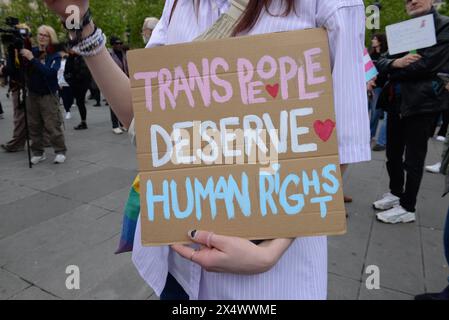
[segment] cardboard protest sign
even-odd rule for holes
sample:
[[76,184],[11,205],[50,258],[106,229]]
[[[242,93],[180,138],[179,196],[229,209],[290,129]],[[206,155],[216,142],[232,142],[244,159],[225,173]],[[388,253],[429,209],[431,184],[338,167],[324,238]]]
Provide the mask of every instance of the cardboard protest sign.
[[137,156],[140,170],[142,241],[143,245],[157,245],[189,242],[187,232],[192,229],[212,231],[219,234],[256,239],[341,234],[347,230],[339,162],[327,32],[322,29],[308,30],[198,42],[128,52],[137,138]]
[[386,28],[387,40],[390,54],[393,55],[412,51],[433,46],[437,43],[436,37],[435,24],[433,14],[428,15],[412,19],[399,23],[387,26]]

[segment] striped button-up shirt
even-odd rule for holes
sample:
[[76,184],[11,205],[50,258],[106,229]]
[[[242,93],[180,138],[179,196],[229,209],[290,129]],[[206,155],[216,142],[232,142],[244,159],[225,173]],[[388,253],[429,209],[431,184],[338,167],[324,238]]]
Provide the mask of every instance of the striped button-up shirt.
[[[323,27],[328,31],[330,45],[339,150],[341,163],[349,164],[370,160],[370,138],[364,67],[363,61],[365,26],[365,14],[363,0],[296,0],[296,13],[291,13],[286,17],[274,15],[283,12],[281,1],[275,0],[271,4],[270,13],[264,11],[249,34],[258,34]],[[142,247],[139,219],[134,242],[133,261],[140,274],[159,296],[163,289],[168,271],[172,274],[192,299],[325,299],[327,295],[327,237],[319,237],[297,238],[273,268],[266,273],[250,276],[246,275],[211,273],[203,270],[197,265],[180,257],[168,247]],[[197,12],[192,0],[179,0],[169,24],[169,19],[174,0],[167,0],[161,19],[153,33],[147,47],[180,43],[191,41],[208,29],[229,7],[229,0],[201,0]]]

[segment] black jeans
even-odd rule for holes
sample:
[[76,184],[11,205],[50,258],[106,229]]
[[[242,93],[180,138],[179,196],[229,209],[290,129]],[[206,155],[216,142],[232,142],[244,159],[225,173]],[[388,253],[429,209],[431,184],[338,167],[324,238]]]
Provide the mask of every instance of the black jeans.
[[73,86],[72,89],[73,95],[76,100],[76,103],[78,107],[80,115],[82,121],[85,122],[87,117],[87,112],[85,103],[86,101],[86,94],[88,89],[86,85],[86,87],[80,86]]
[[[442,112],[442,116],[443,122],[441,126],[437,135],[440,136],[446,137],[448,128],[449,126],[449,110],[447,110]],[[439,119],[435,120],[438,121],[438,120]]]
[[183,300],[189,300],[189,297],[182,287],[173,276],[169,273],[168,274],[166,284],[162,293],[161,292],[160,300],[164,301]]
[[101,104],[101,94],[99,89],[92,89],[91,87],[90,91],[92,95],[92,98],[96,100],[96,104],[98,105]]
[[74,101],[74,99],[71,87],[63,87],[61,91],[60,92],[61,97],[63,101],[64,108],[66,112],[70,112],[72,106]]
[[113,129],[115,129],[121,127],[122,125],[121,123],[113,111],[111,107],[110,109],[111,119]]
[[410,212],[415,212],[415,208],[418,194],[423,174],[428,142],[432,134],[432,129],[438,113],[423,114],[402,118],[397,114],[389,112],[388,116],[387,125],[387,147],[386,151],[387,159],[387,168],[390,179],[390,187],[391,193],[400,198],[400,203],[403,208]]

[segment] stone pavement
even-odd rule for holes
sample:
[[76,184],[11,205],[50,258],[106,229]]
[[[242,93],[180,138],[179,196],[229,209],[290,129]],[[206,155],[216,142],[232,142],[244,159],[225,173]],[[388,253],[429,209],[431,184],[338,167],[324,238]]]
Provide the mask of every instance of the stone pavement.
[[[138,275],[130,259],[130,254],[114,255],[120,234],[123,209],[131,183],[136,173],[135,153],[126,135],[117,136],[112,133],[108,107],[95,108],[88,102],[88,131],[76,132],[72,128],[78,124],[79,116],[76,108],[72,109],[73,118],[65,122],[67,143],[69,150],[67,163],[54,166],[52,150],[47,150],[48,161],[28,170],[26,153],[10,154],[0,152],[0,300],[7,299],[158,299]],[[388,180],[384,160],[384,153],[375,153],[370,163],[352,166],[345,177],[346,193],[354,198],[354,203],[348,205],[348,234],[329,238],[329,299],[410,299],[416,294],[429,290],[440,290],[446,286],[449,270],[444,258],[442,242],[442,230],[448,203],[447,199],[442,199],[443,176],[425,174],[419,198],[417,223],[403,225],[385,225],[376,221],[371,203],[387,190]],[[12,109],[4,89],[0,89],[0,97],[5,110],[5,119],[0,121],[0,143],[9,140],[12,130]],[[66,269],[70,265],[79,265],[81,276],[80,290],[68,291],[65,285]],[[367,290],[365,283],[366,277],[365,270],[371,264],[380,268],[380,290]],[[432,140],[429,144],[428,163],[433,164],[438,160],[442,144]]]

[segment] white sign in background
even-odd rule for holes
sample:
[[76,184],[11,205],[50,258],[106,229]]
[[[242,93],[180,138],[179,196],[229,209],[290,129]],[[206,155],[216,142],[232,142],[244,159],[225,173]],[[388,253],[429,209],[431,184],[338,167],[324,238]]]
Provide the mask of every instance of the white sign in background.
[[433,46],[437,43],[436,36],[434,18],[432,14],[412,19],[396,24],[391,25],[386,27],[387,38],[389,49],[389,53],[393,55],[412,51]]

